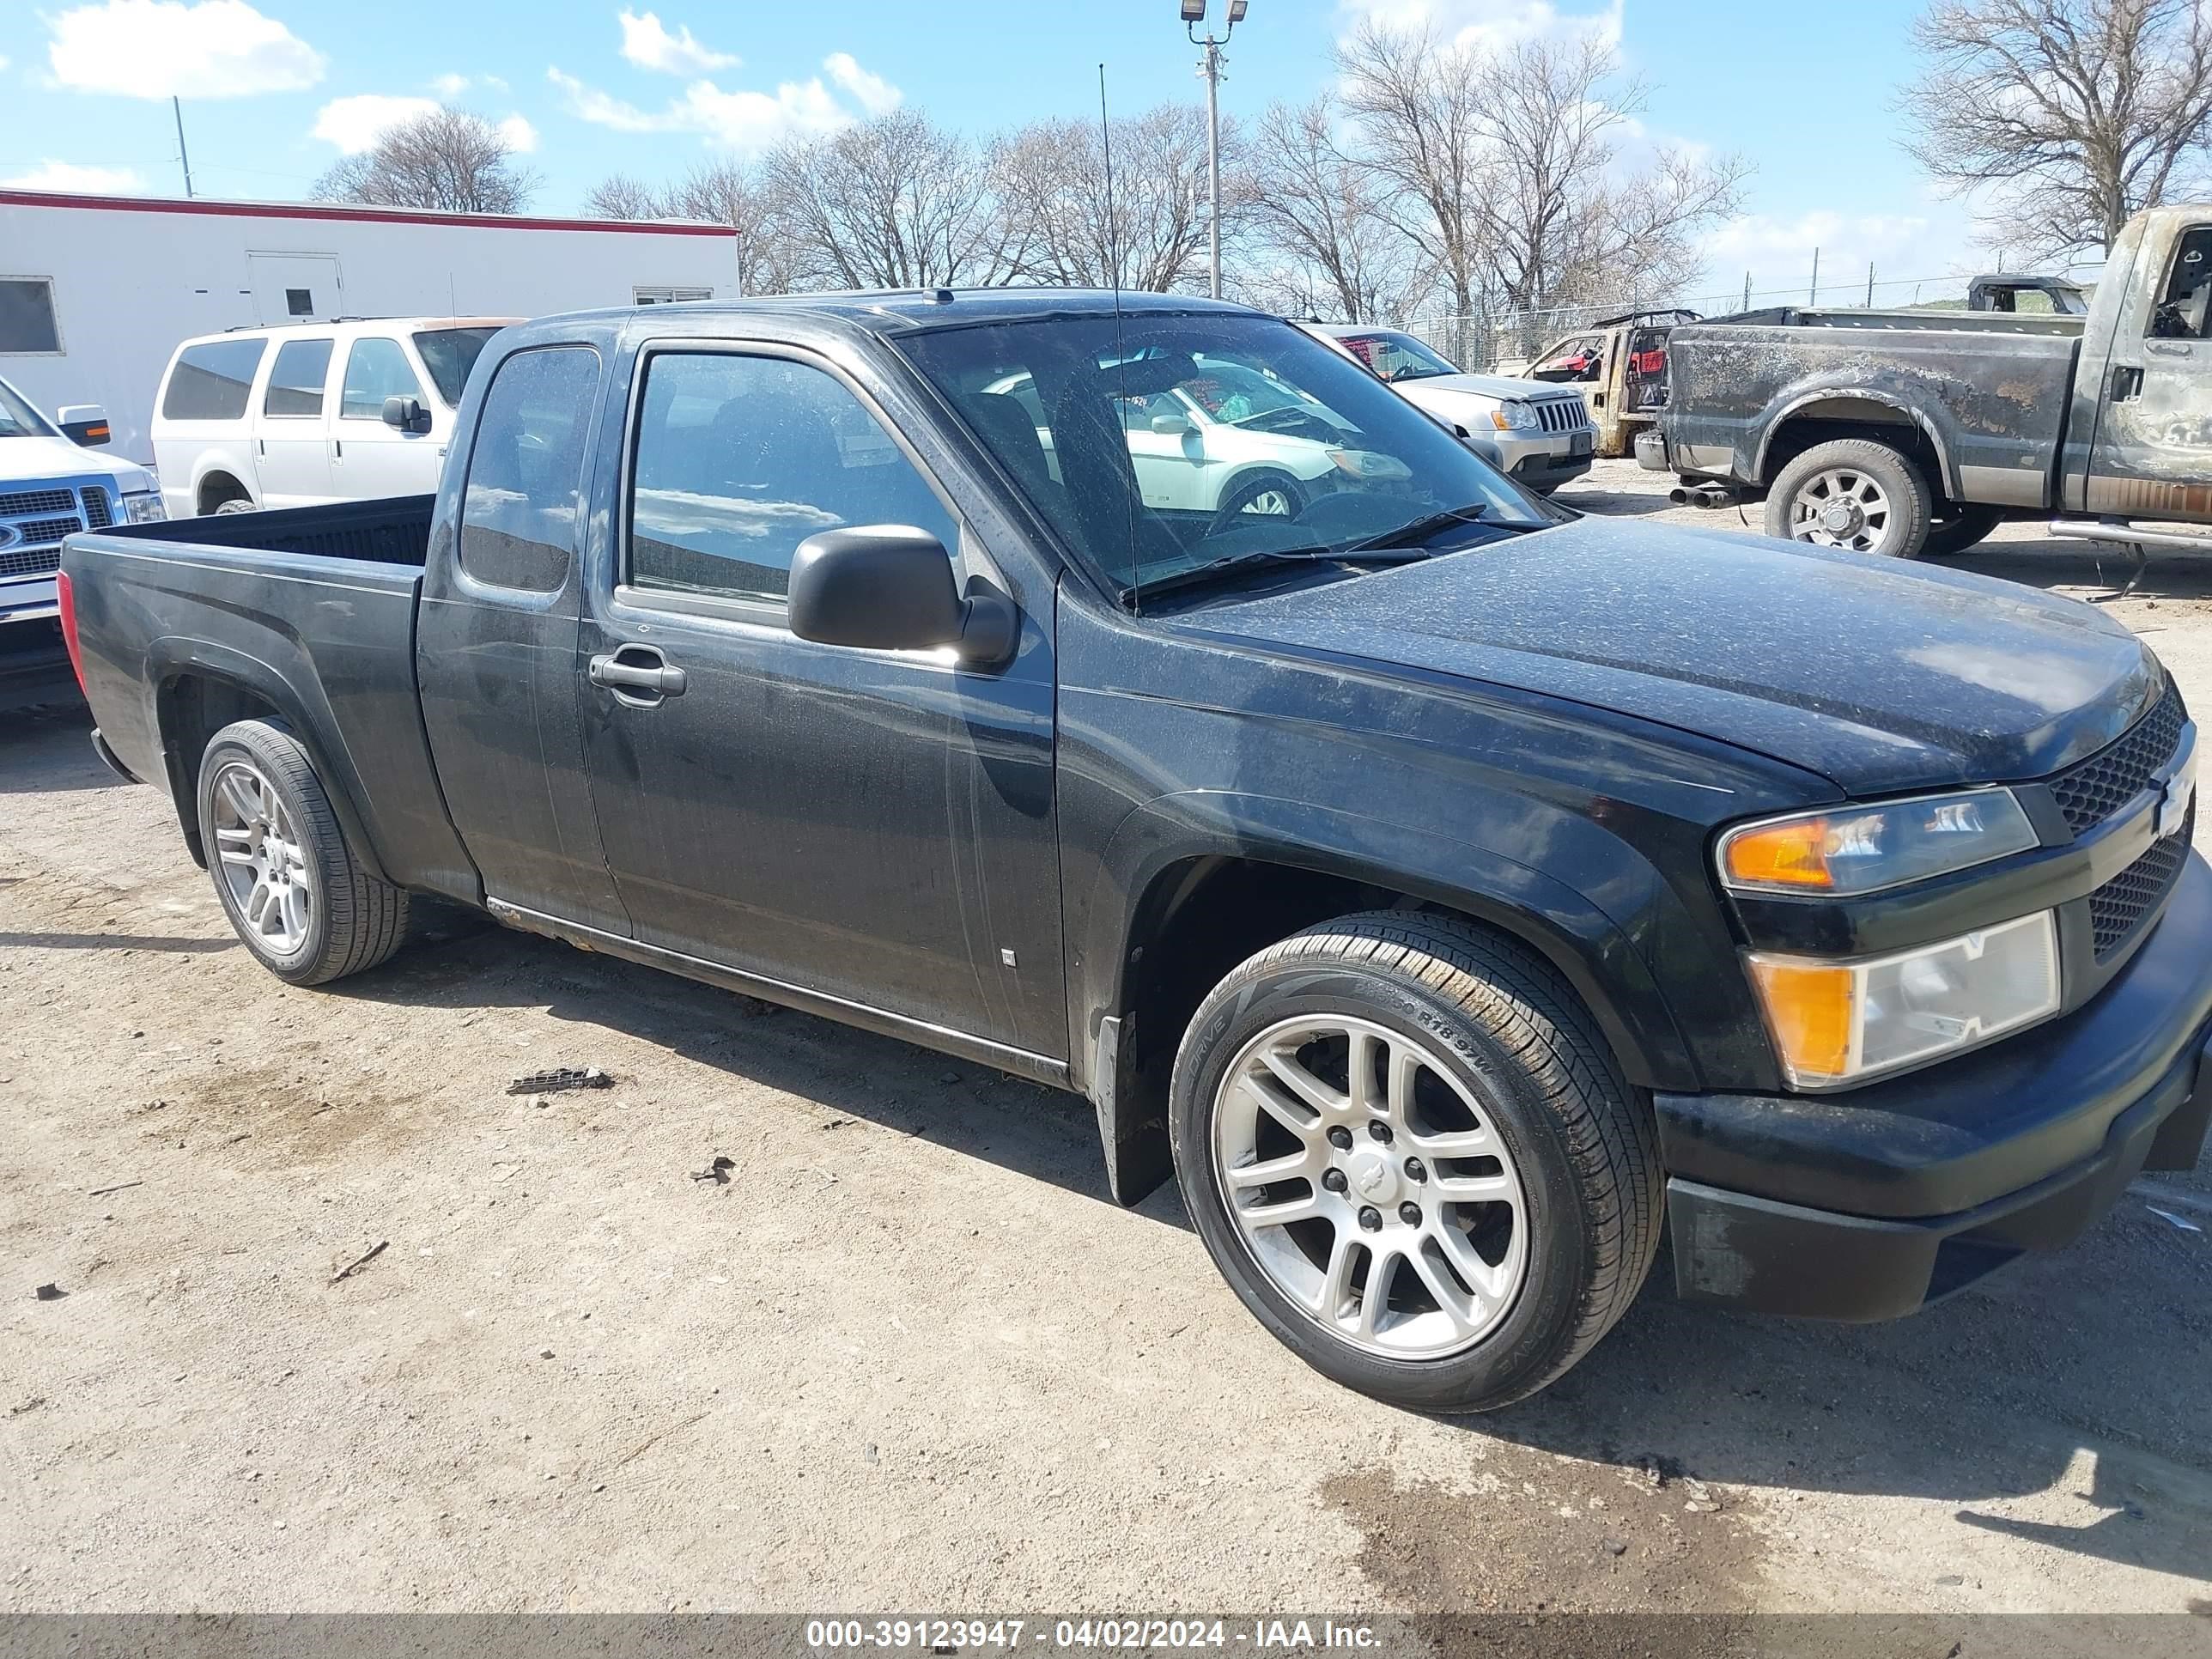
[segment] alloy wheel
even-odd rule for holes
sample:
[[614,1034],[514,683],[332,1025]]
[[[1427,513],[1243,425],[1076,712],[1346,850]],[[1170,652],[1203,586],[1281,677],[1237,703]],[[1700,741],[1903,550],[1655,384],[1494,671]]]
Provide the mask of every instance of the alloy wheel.
[[309,864],[291,817],[267,777],[243,761],[228,761],[216,775],[211,793],[215,812],[214,842],[221,875],[246,928],[280,956],[290,955],[305,946],[314,903],[313,884]]

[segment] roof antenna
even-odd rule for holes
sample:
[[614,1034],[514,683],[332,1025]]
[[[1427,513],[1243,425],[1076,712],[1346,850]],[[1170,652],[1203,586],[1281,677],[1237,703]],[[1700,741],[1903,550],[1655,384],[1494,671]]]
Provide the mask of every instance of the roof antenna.
[[[1115,325],[1115,365],[1118,399],[1126,404],[1126,356],[1119,276],[1120,248],[1104,63],[1098,65],[1102,140],[1107,215],[1107,248],[1109,282],[1113,295]],[[1141,599],[1138,572],[1136,514],[1138,509],[1133,490],[1127,506],[1131,576],[1129,605],[1133,614],[1141,615]],[[1112,426],[1121,426],[1120,410]]]

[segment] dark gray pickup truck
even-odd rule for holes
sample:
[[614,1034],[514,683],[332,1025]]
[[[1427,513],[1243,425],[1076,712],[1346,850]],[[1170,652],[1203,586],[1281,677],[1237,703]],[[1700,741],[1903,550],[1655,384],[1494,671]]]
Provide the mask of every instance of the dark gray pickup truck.
[[1741,493],[1765,492],[1767,534],[1903,557],[1947,556],[1977,543],[2004,518],[2057,514],[2052,533],[2150,547],[2212,550],[2212,204],[2157,209],[2132,219],[2112,247],[2087,315],[1996,312],[1776,309],[1678,325],[1666,342],[1670,394],[1660,426],[1637,441],[1640,464]]
[[[545,319],[497,336],[475,368],[437,497],[226,517],[70,538],[61,576],[64,628],[110,765],[170,793],[187,843],[253,954],[295,985],[373,969],[403,944],[411,894],[478,905],[503,922],[887,1032],[1087,1097],[1115,1196],[1131,1203],[1171,1175],[1203,1243],[1255,1317],[1328,1376],[1409,1407],[1479,1410],[1531,1394],[1575,1363],[1630,1304],[1669,1229],[1682,1293],[1758,1310],[1863,1321],[1897,1316],[2089,1225],[2141,1169],[2193,1166],[2212,1114],[2212,871],[2190,851],[2197,729],[2153,653],[2094,610],[1997,581],[1833,550],[1582,520],[1518,490],[1358,365],[1280,320],[1200,300],[1048,292],[935,292],[652,308]],[[1222,407],[1247,432],[1162,446],[1152,408],[1170,394]],[[1255,452],[1297,490],[1235,483]]]

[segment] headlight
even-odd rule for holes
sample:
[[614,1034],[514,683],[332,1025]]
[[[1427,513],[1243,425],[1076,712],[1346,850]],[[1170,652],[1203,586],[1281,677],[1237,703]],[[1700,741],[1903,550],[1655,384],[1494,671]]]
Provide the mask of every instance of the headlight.
[[1533,404],[1522,402],[1510,401],[1501,404],[1492,415],[1492,422],[1496,429],[1507,431],[1536,429],[1540,424],[1539,414]]
[[1953,1051],[1972,1048],[2057,1010],[2061,994],[2054,914],[2046,911],[1943,942],[1881,957],[1845,963],[1750,952],[1746,960],[1784,1071],[1793,1085],[1815,1088],[1861,1079]]
[[167,520],[167,513],[161,496],[158,492],[123,495],[122,501],[125,510],[126,522],[133,525]]
[[1930,797],[1862,809],[1833,809],[1738,826],[1723,836],[1717,853],[1721,882],[1733,892],[1845,896],[1875,892],[1939,874],[1962,870],[2035,848],[2039,841],[2018,801],[2008,790],[1998,788]]
[[1328,452],[1329,460],[1341,471],[1360,479],[1402,480],[1411,476],[1411,468],[1395,456],[1376,452],[1359,450],[1331,450]]

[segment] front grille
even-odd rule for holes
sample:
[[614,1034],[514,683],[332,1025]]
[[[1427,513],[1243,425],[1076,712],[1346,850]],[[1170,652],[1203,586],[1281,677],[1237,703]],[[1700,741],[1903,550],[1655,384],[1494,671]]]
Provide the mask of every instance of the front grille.
[[0,495],[0,518],[14,518],[33,514],[74,511],[77,504],[73,492],[66,488]]
[[97,486],[88,486],[82,491],[85,525],[87,528],[95,530],[110,527],[112,523],[106,492]]
[[2128,942],[2158,909],[2179,874],[2190,847],[2194,813],[2180,831],[2154,843],[2124,871],[2094,891],[2089,899],[2095,957],[2101,963]]
[[2123,737],[2100,752],[2051,781],[2049,786],[2070,829],[2077,836],[2100,823],[2148,787],[2152,776],[2172,758],[2187,716],[2178,690],[2170,684],[2160,702]]
[[0,577],[10,577],[51,573],[58,568],[60,554],[58,548],[31,551],[17,550],[0,553]]
[[23,544],[33,547],[58,544],[64,537],[84,529],[82,520],[74,517],[21,522],[14,526],[21,532]]
[[1588,424],[1585,406],[1579,398],[1553,398],[1537,402],[1533,405],[1538,411],[1542,430],[1552,433],[1576,430]]

